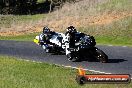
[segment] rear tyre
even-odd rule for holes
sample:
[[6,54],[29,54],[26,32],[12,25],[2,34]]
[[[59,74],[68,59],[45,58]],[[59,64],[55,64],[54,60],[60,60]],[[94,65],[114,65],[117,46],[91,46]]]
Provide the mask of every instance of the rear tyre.
[[101,62],[103,63],[107,63],[108,61],[108,56],[101,50],[96,48],[96,53],[95,57]]

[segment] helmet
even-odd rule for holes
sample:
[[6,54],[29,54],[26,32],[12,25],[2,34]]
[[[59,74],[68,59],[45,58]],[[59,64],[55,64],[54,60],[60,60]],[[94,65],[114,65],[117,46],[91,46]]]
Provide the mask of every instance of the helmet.
[[50,31],[51,30],[47,27],[44,27],[43,29],[43,33],[49,33]]
[[72,32],[76,32],[76,31],[75,27],[71,26],[70,25],[67,29],[67,31]]

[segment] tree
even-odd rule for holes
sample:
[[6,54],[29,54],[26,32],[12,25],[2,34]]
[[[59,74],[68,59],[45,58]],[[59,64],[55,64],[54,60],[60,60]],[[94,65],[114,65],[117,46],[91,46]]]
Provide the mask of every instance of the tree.
[[1,14],[7,14],[14,13],[12,14],[16,13],[25,14],[32,12],[30,11],[33,11],[34,6],[35,7],[37,0],[0,0],[0,4]]

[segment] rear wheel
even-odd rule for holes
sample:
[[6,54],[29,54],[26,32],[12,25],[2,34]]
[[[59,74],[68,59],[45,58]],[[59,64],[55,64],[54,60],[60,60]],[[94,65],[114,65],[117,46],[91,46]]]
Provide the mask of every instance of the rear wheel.
[[107,63],[108,61],[108,56],[101,50],[96,48],[96,53],[95,57],[101,62],[103,63]]

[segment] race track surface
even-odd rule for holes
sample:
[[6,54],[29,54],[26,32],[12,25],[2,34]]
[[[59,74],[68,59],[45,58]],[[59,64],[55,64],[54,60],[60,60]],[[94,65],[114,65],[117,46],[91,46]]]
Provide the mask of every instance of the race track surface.
[[30,60],[40,61],[45,62],[62,65],[69,66],[77,67],[81,66],[86,69],[91,70],[104,72],[109,73],[122,73],[124,74],[128,73],[132,75],[132,47],[128,47],[110,46],[105,46],[101,45],[95,46],[101,49],[108,55],[109,59],[109,63],[91,62],[86,61],[78,62],[72,62],[68,61],[65,55],[53,55],[45,53],[43,49],[39,46],[33,43],[34,42],[29,42],[11,41],[7,41],[1,40],[0,43],[0,55],[6,55],[20,57]]

